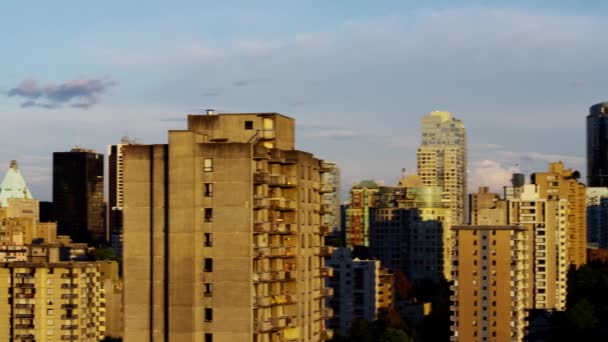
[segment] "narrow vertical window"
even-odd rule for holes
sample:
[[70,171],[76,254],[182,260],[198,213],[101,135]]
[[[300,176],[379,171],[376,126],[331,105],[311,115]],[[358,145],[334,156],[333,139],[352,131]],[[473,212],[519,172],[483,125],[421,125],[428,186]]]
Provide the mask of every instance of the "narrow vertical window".
[[204,221],[207,222],[212,222],[213,218],[213,209],[211,208],[204,208]]
[[205,308],[204,311],[204,318],[206,322],[212,322],[213,320],[213,309],[211,308]]
[[212,197],[213,195],[213,184],[211,183],[205,183],[204,186],[204,196],[207,197]]
[[213,259],[211,258],[205,258],[204,261],[204,272],[212,272],[213,270]]
[[207,247],[212,247],[213,245],[213,237],[212,233],[204,233],[204,246]]
[[213,284],[211,283],[204,283],[204,296],[208,297],[212,296],[213,292]]
[[211,158],[205,158],[203,168],[204,166],[204,172],[212,172],[213,170],[213,159]]

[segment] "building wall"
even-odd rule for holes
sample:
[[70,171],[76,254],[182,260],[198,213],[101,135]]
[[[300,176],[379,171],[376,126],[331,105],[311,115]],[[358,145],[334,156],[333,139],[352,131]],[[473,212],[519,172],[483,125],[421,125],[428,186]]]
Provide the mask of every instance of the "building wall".
[[586,209],[586,194],[585,185],[578,181],[579,173],[571,169],[565,169],[562,162],[550,163],[548,172],[536,173],[532,175],[533,180],[532,183],[537,184],[541,197],[551,199],[564,199],[568,201],[567,225],[567,243],[568,263],[578,267],[586,263],[587,234]]
[[347,246],[351,247],[360,245],[363,246],[369,246],[370,212],[371,209],[378,206],[379,190],[378,184],[373,181],[363,181],[358,184],[352,186],[350,193],[350,198],[348,206],[346,210],[346,240]]
[[526,324],[525,319],[525,305],[528,292],[526,291],[527,277],[525,260],[526,256],[525,228],[513,226],[455,226],[454,281],[452,288],[452,333],[451,340],[471,342],[480,341],[522,341]]
[[89,150],[75,149],[69,152],[54,152],[53,157],[53,199],[59,234],[68,235],[78,242],[98,242],[105,241],[104,207],[103,200],[103,155]]
[[26,339],[40,341],[59,341],[71,339],[81,341],[100,341],[105,333],[105,303],[104,292],[99,277],[99,266],[94,263],[47,263],[13,262],[3,264],[0,268],[0,300],[10,303],[7,309],[0,312],[0,335],[17,340]]
[[325,297],[330,293],[324,287],[324,278],[332,272],[324,266],[324,257],[331,254],[331,248],[323,246],[323,237],[329,231],[322,229],[322,216],[331,211],[331,205],[323,203],[320,189],[324,163],[305,152],[275,149],[267,146],[291,147],[294,143],[280,139],[293,139],[293,125],[284,116],[261,114],[227,114],[223,115],[189,116],[189,131],[169,131],[169,145],[143,146],[128,146],[125,151],[124,262],[125,288],[125,340],[140,339],[198,341],[206,337],[218,341],[253,340],[260,342],[285,340],[318,341],[331,338],[331,331],[326,329],[324,321],[332,316],[325,306]]
[[421,118],[421,144],[417,151],[417,166],[418,174],[425,185],[441,187],[446,193],[449,206],[452,210],[452,224],[464,224],[466,219],[467,179],[467,145],[466,132],[462,121],[452,117],[450,113],[434,111]]
[[587,220],[587,240],[588,246],[591,245],[601,248],[608,248],[608,187],[587,187],[586,192]]

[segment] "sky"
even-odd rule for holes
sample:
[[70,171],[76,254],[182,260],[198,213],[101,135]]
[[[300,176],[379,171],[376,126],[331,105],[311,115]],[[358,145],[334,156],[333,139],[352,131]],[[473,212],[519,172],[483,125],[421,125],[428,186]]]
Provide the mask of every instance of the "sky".
[[447,110],[466,124],[469,145],[469,191],[486,184],[496,191],[509,183],[511,172],[529,173],[546,170],[546,163],[560,160],[585,175],[585,119],[590,105],[608,100],[608,83],[604,79],[608,64],[608,27],[604,22],[608,9],[606,1],[385,1],[329,0],[289,1],[161,1],[131,2],[107,0],[98,2],[9,0],[0,3],[0,175],[15,158],[36,199],[52,199],[52,152],[68,150],[76,146],[104,151],[126,134],[142,143],[166,143],[168,129],[185,129],[187,113],[201,113],[208,107],[220,112],[278,112],[297,119],[297,148],[338,163],[342,170],[343,189],[362,179],[374,179],[394,185],[405,167],[408,173],[416,172],[416,149],[420,140],[420,118],[432,110]]

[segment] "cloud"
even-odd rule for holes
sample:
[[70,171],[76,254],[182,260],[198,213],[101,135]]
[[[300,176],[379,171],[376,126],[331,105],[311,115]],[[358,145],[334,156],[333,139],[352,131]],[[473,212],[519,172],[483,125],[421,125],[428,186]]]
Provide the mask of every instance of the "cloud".
[[469,192],[476,192],[479,186],[488,186],[494,192],[502,193],[502,187],[510,184],[510,180],[513,173],[520,172],[519,167],[505,167],[499,161],[488,159],[472,162],[472,169],[469,175]]
[[87,109],[99,102],[101,95],[105,93],[109,87],[115,85],[115,82],[108,76],[100,78],[83,78],[70,80],[57,84],[53,83],[43,84],[39,81],[34,79],[28,79],[24,80],[18,85],[7,92],[8,97],[19,97],[26,100],[20,104],[22,108],[28,108],[33,107],[49,109],[55,109],[67,105],[74,108]]
[[245,87],[257,84],[264,83],[270,81],[267,79],[242,79],[244,80],[239,80],[234,83],[234,86],[239,87]]

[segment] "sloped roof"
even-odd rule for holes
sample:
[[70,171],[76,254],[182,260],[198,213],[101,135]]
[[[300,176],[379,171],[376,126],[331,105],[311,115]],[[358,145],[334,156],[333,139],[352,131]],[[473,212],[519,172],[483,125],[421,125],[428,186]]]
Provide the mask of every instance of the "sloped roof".
[[8,198],[21,198],[32,199],[33,197],[29,189],[25,180],[19,171],[16,160],[12,160],[10,166],[0,186],[0,207],[8,207]]

